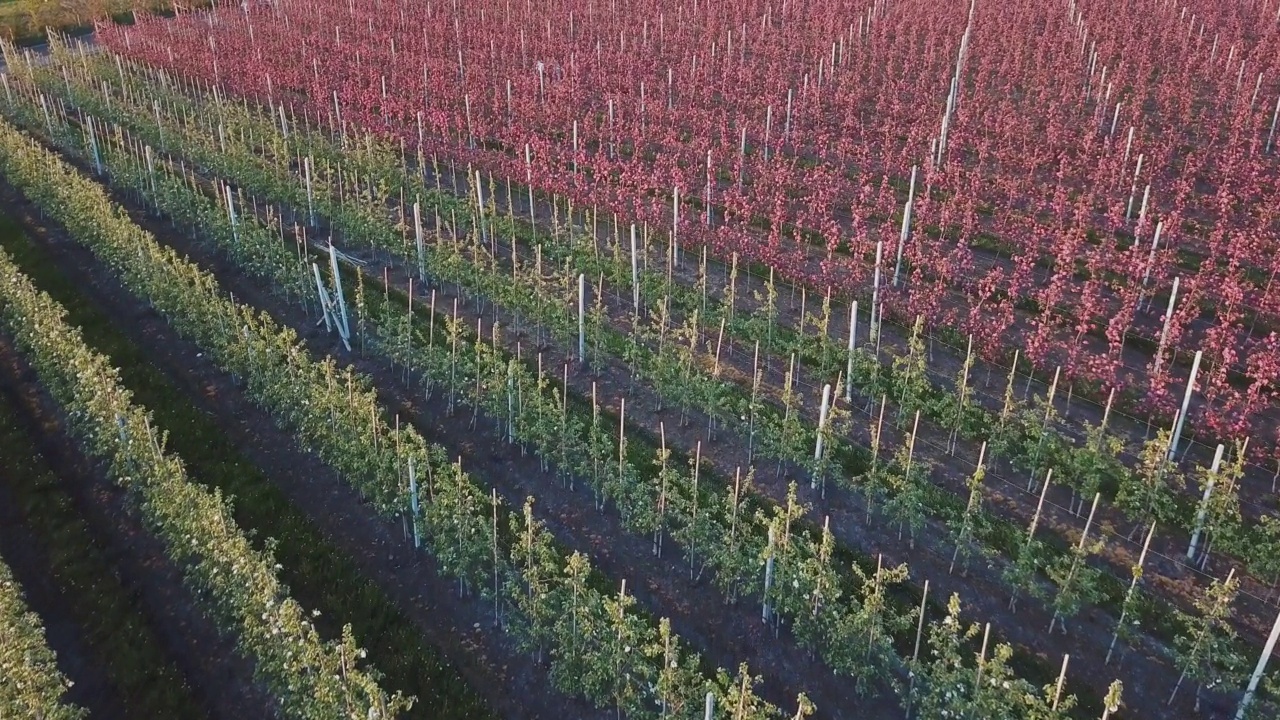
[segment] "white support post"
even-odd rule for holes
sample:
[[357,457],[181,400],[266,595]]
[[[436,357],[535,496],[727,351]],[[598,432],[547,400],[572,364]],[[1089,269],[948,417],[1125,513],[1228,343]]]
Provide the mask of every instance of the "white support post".
[[675,267],[679,268],[680,253],[678,239],[679,205],[679,186],[673,187],[673,212],[672,241],[673,263]]
[[911,175],[908,200],[905,206],[900,233],[893,282],[894,288],[899,286],[904,248],[910,233],[913,207],[914,195],[918,166],[913,165]]
[[1246,690],[1236,713],[1235,720],[1244,720],[1246,712],[1256,692],[1259,682],[1265,671],[1268,660],[1272,654],[1280,637],[1280,613],[1278,613],[1276,620],[1256,666],[1252,674]]
[[772,106],[771,104],[767,106],[766,112],[765,133],[763,152],[763,156],[766,163],[769,159],[769,147],[771,136],[772,114]]
[[713,720],[714,713],[715,697],[712,692],[707,692],[705,697],[704,720]]
[[774,573],[774,548],[776,539],[773,527],[770,527],[768,533],[768,543],[764,585],[764,599],[762,611],[762,621],[767,623],[771,617],[771,611],[768,600],[770,590],[772,586]]
[[1158,245],[1163,229],[1163,221],[1158,221],[1155,230],[1144,273],[1142,285],[1142,291],[1139,295],[1138,309],[1141,309],[1143,295],[1148,284]]
[[330,315],[331,301],[327,291],[325,289],[317,263],[313,262],[312,265],[319,301],[323,314],[323,318],[326,328],[326,332],[331,332],[333,328]]
[[630,252],[631,270],[633,297],[633,309],[638,318],[640,309],[640,293],[636,226],[633,222],[630,227]]
[[488,239],[485,228],[484,220],[485,210],[483,191],[483,179],[480,170],[476,169],[474,173],[474,178],[476,191],[477,209],[477,224],[480,231],[482,241],[487,243]]
[[783,137],[782,140],[785,143],[789,141],[789,135],[791,126],[791,122],[793,95],[793,88],[788,88],[786,112]]
[[[1127,608],[1128,599],[1132,596],[1142,575],[1141,571],[1145,564],[1145,560],[1157,524],[1153,521],[1149,529],[1136,565],[1136,570],[1131,573],[1131,582],[1126,594],[1126,599],[1123,606]],[[1120,629],[1126,621],[1127,609],[1123,609],[1117,623],[1117,628],[1114,633],[1106,656],[1103,664],[1109,664],[1120,634]]]
[[421,218],[421,211],[420,202],[415,201],[413,207],[413,215],[419,274],[419,279],[425,282],[425,251],[424,236]]
[[[814,457],[815,464],[822,459],[824,447],[824,437],[823,433],[827,419],[831,400],[831,386],[829,383],[824,385],[820,410],[820,414],[817,427]],[[811,481],[811,487],[816,488],[819,480],[819,473],[815,472]]]
[[709,229],[712,225],[713,220],[712,207],[712,160],[711,151],[708,151],[706,158],[706,194],[705,198],[706,218],[706,224]]
[[[525,148],[526,180],[527,194],[530,222],[536,233],[535,207],[534,202],[532,179],[531,156],[531,150],[530,145],[526,143]],[[575,155],[575,167],[576,165],[576,153]]]
[[336,251],[334,247],[330,241],[329,249],[330,262],[336,296],[338,311],[335,315],[340,336],[347,351],[351,350],[348,318],[338,265]]
[[580,273],[578,277],[578,350],[579,362],[585,365],[586,361],[585,354],[585,274]]
[[1136,192],[1137,182],[1140,175],[1145,156],[1144,154],[1139,154],[1137,159],[1136,166],[1132,182],[1126,210],[1125,220],[1127,221],[1131,218]]
[[1070,654],[1064,655],[1059,676],[1056,683],[1054,697],[1052,704],[1051,709],[1056,711],[1059,706],[1065,682],[1065,677],[1069,662]]
[[312,228],[316,225],[313,197],[312,168],[312,159],[309,154],[304,160],[304,171],[307,199],[308,215]]
[[[156,194],[155,172],[152,149],[150,145],[146,145],[144,148],[145,159],[148,172],[150,188],[153,196]],[[234,224],[234,216],[233,221]]]
[[100,176],[103,174],[103,170],[101,160],[101,155],[96,137],[96,131],[94,122],[92,116],[87,117],[87,125],[89,136],[90,144],[94,160],[96,173]]
[[1210,470],[1208,479],[1201,503],[1196,516],[1195,528],[1191,537],[1186,555],[1188,560],[1194,560],[1195,554],[1206,517],[1208,504],[1213,490],[1223,457],[1225,448],[1223,444],[1218,444]]
[[224,185],[225,191],[225,198],[229,217],[229,221],[233,232],[233,238],[237,243],[239,242],[238,231],[238,224],[234,209],[233,194],[230,185]]
[[1159,371],[1163,362],[1163,355],[1171,325],[1172,317],[1177,297],[1179,287],[1180,277],[1175,277],[1168,305],[1163,324],[1163,328],[1158,346],[1156,355],[1153,361],[1152,377],[1158,377]]
[[1275,110],[1273,112],[1273,118],[1268,136],[1268,138],[1264,152],[1269,154],[1271,150],[1277,126],[1277,120],[1280,119],[1280,97],[1278,97]]
[[881,265],[883,250],[883,240],[878,240],[876,250],[876,258],[873,277],[873,289],[872,306],[870,324],[870,332],[872,337],[876,339],[878,349],[879,323],[883,320],[877,316],[882,311],[880,305],[879,300],[881,269]]
[[1170,446],[1168,458],[1173,461],[1177,453],[1177,449],[1191,398],[1194,391],[1195,383],[1197,377],[1202,356],[1202,351],[1197,350],[1195,355],[1188,382]]
[[289,135],[286,120],[285,110],[282,102],[278,107],[280,121],[281,131],[284,140],[288,140]]
[[52,120],[49,111],[47,102],[44,94],[40,93],[40,102],[44,115],[48,132],[51,137],[53,136]]
[[856,343],[857,323],[857,310],[858,306],[857,301],[853,301],[851,306],[849,328],[849,337],[847,347],[847,365],[845,379],[845,402],[851,402],[852,382],[852,377],[854,362],[854,355]]

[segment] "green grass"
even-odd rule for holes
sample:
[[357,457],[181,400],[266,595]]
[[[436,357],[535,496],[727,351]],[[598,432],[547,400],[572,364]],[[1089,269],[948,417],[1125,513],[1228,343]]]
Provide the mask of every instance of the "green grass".
[[[303,607],[321,609],[318,626],[326,636],[337,637],[342,623],[351,622],[358,641],[369,650],[370,659],[385,676],[384,688],[417,696],[419,702],[405,717],[442,719],[491,717],[491,712],[457,672],[425,644],[413,625],[385,594],[361,575],[353,561],[321,535],[320,530],[235,448],[215,419],[203,412],[114,325],[114,319],[83,296],[73,280],[62,274],[47,251],[20,232],[3,233],[0,242],[32,280],[68,310],[68,322],[81,328],[87,345],[111,358],[137,402],[151,410],[158,426],[169,433],[167,449],[182,457],[195,480],[220,489],[234,501],[236,523],[251,533],[256,545],[262,547],[267,537],[276,538],[275,557],[283,567],[280,576]],[[158,716],[188,717],[177,712]]]

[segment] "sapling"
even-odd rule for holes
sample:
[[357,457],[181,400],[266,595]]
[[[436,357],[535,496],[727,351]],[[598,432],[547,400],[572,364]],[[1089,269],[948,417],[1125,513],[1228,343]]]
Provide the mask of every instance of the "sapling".
[[954,408],[954,418],[950,441],[949,453],[954,455],[956,447],[958,435],[968,404],[970,390],[969,385],[969,375],[974,361],[973,348],[973,335],[969,334],[968,339],[966,359],[959,373],[957,399]]
[[608,461],[610,441],[602,422],[597,390],[597,385],[593,380],[592,387],[592,419],[590,437],[587,448],[591,459],[592,484],[595,497],[595,503],[597,510],[602,510],[604,502],[602,490],[604,482],[604,464]]
[[1130,541],[1138,531],[1154,522],[1164,523],[1172,519],[1174,508],[1174,489],[1183,487],[1185,482],[1179,469],[1169,460],[1168,451],[1173,434],[1163,429],[1158,435],[1145,443],[1133,472],[1127,472],[1122,475],[1115,503],[1135,525],[1128,535]]
[[773,614],[770,604],[774,579],[776,556],[777,532],[776,522],[770,524],[768,531],[768,543],[765,556],[765,572],[762,596],[763,600],[762,609],[762,621],[767,623],[772,620]]
[[[765,298],[764,303],[765,307],[766,333],[766,349],[770,352],[774,351],[773,338],[773,331],[778,319],[778,310],[777,305],[778,295],[774,279],[774,268],[770,265],[769,272],[769,278],[765,286]],[[1278,475],[1280,475],[1280,464],[1278,464]]]
[[[1083,602],[1092,601],[1096,595],[1099,571],[1088,565],[1088,557],[1101,549],[1101,543],[1089,544],[1088,538],[1100,496],[1098,492],[1094,497],[1090,514],[1079,541],[1067,555],[1062,556],[1048,568],[1048,574],[1058,585],[1058,591],[1052,603],[1054,614],[1049,627],[1051,634],[1055,624],[1061,624],[1063,635],[1067,632],[1066,619],[1076,613]],[[1066,567],[1065,577],[1061,571]]]
[[1044,412],[1036,448],[1031,460],[1031,471],[1028,482],[1027,491],[1031,492],[1034,487],[1034,479],[1039,469],[1040,456],[1043,451],[1051,420],[1056,416],[1056,409],[1054,405],[1054,399],[1061,372],[1060,365],[1055,371],[1054,378],[1048,392],[1047,398],[1044,402]]
[[798,321],[796,327],[796,332],[797,336],[792,349],[797,353],[803,356],[805,345],[805,328],[808,321],[809,317],[806,311],[807,305],[807,288],[801,285],[800,290],[801,296]]
[[[711,392],[704,397],[704,404],[708,417],[708,427],[707,434],[708,440],[712,440],[717,413],[720,409],[720,403],[722,399],[719,392],[721,368],[721,352],[723,347],[726,319],[722,316],[715,346],[715,353],[713,361]],[[690,384],[689,389],[691,395],[693,390],[692,385],[694,379],[692,371],[688,380]]]
[[825,484],[824,441],[826,437],[827,416],[831,401],[831,393],[832,389],[830,384],[826,384],[823,388],[819,418],[815,434],[816,438],[813,462],[814,470],[812,475],[811,488],[817,488],[819,482],[823,481],[823,493],[825,497]]
[[724,290],[726,297],[725,303],[727,306],[727,316],[730,322],[733,322],[736,306],[737,285],[738,269],[738,252],[732,252],[730,270],[727,278],[728,282]]
[[[971,713],[973,698],[970,693],[974,685],[976,670],[963,661],[969,654],[968,647],[973,643],[980,631],[976,624],[962,625],[959,595],[953,593],[948,601],[946,616],[929,624],[928,638],[931,658],[928,662],[918,658],[920,631],[917,631],[917,651],[913,657],[911,674],[912,683],[908,698],[910,712],[917,718],[940,718],[945,716],[978,717]],[[923,612],[920,627],[923,628]]]
[[518,540],[512,543],[510,551],[510,565],[515,572],[509,575],[506,595],[517,611],[508,625],[521,649],[534,651],[539,660],[546,645],[554,640],[553,628],[559,615],[549,598],[561,572],[557,565],[559,560],[550,535],[533,515],[533,497],[525,500],[521,514],[511,516],[511,526],[518,529]]
[[1232,606],[1238,593],[1240,582],[1233,567],[1224,580],[1213,580],[1209,587],[1194,601],[1198,614],[1192,615],[1174,610],[1184,627],[1184,633],[1176,637],[1174,643],[1174,664],[1181,674],[1166,704],[1171,705],[1184,681],[1189,677],[1197,683],[1195,707],[1199,710],[1201,692],[1204,688],[1237,682],[1243,662],[1236,645],[1237,635],[1231,621],[1233,613]]
[[[1135,610],[1137,597],[1136,591],[1144,572],[1145,560],[1156,526],[1153,522],[1146,536],[1142,550],[1137,561],[1131,568],[1131,581],[1122,604],[1122,610],[1112,637],[1104,663],[1109,663],[1115,648],[1118,639],[1123,635],[1128,639],[1132,633],[1129,625],[1125,624],[1128,617]],[[1132,625],[1137,626],[1139,621],[1133,620]]]
[[830,516],[824,518],[821,536],[815,554],[801,559],[795,580],[796,594],[806,599],[806,607],[793,609],[793,632],[800,645],[809,649],[811,656],[828,642],[833,609],[828,601],[839,596],[833,592],[838,587],[839,579],[835,573],[832,563],[835,541],[830,529]]
[[591,373],[598,376],[604,369],[605,358],[602,349],[607,319],[604,290],[604,275],[600,272],[594,294],[590,316],[587,322],[592,348],[589,363]]
[[[909,546],[914,549],[915,535],[924,522],[925,486],[927,482],[927,468],[915,463],[914,453],[920,413],[917,409],[911,434],[907,444],[899,448],[894,457],[892,465],[882,473],[885,489],[884,496],[885,512],[889,519],[897,521],[899,541],[903,535],[904,529],[910,529]],[[901,468],[900,472],[894,470],[892,466]]]
[[[642,657],[658,657],[662,660],[652,689],[657,698],[661,719],[693,717],[698,708],[704,706],[703,690],[705,682],[699,668],[697,655],[684,650],[672,630],[670,620],[663,617],[658,624],[657,636],[649,646],[642,649]],[[705,697],[714,702],[714,695],[707,693]]]
[[878,555],[874,574],[869,575],[855,562],[852,567],[857,583],[857,602],[852,605],[852,610],[842,621],[848,625],[843,634],[856,643],[844,655],[848,665],[841,670],[854,677],[856,690],[861,694],[867,693],[877,682],[889,679],[901,661],[895,646],[895,638],[910,627],[914,612],[897,609],[890,599],[910,575],[906,564],[885,568],[882,556]]
[[899,398],[898,421],[901,422],[908,408],[919,408],[922,402],[925,394],[929,389],[923,333],[923,315],[917,315],[908,344],[908,351],[906,355],[895,357],[892,362],[893,376],[899,387]]
[[659,485],[655,510],[656,520],[653,532],[653,554],[658,557],[662,556],[663,530],[667,505],[668,487],[672,482],[679,484],[679,474],[669,467],[670,451],[666,448],[665,435],[665,424],[660,421],[660,444],[658,464],[659,468],[657,481]]
[[978,460],[974,471],[965,482],[969,490],[969,496],[964,513],[961,517],[959,529],[956,533],[957,539],[949,569],[949,574],[953,573],[957,560],[963,551],[965,561],[962,576],[967,577],[969,558],[972,552],[972,539],[975,533],[976,526],[982,515],[982,485],[985,478],[985,462],[986,442],[981,446]]
[[1104,709],[1100,720],[1108,720],[1112,714],[1118,711],[1121,706],[1121,698],[1123,687],[1121,680],[1114,680],[1109,687],[1109,689],[1104,699]]
[[909,687],[905,695],[906,703],[906,713],[909,718],[916,695],[915,690],[917,678],[920,674],[921,667],[919,659],[929,592],[929,580],[926,579],[923,585],[920,605],[916,613],[917,617],[917,625],[912,656],[908,663]]
[[681,331],[687,341],[680,349],[681,376],[680,380],[686,391],[681,393],[681,407],[680,422],[682,426],[687,424],[688,412],[692,401],[694,381],[697,373],[696,357],[700,338],[699,321],[699,314],[696,309],[690,316]]
[[852,381],[854,369],[854,355],[856,347],[857,325],[857,311],[858,305],[856,300],[852,302],[850,311],[849,332],[847,344],[847,364],[845,376],[851,381],[846,384],[844,400],[848,403],[852,401]]
[[753,355],[753,364],[751,397],[748,409],[749,414],[748,421],[748,464],[753,464],[758,414],[762,408],[760,398],[760,391],[764,373],[760,367],[759,358],[760,343],[757,339]]
[[1043,563],[1044,545],[1034,537],[1043,508],[1044,500],[1052,480],[1052,467],[1047,473],[1041,491],[1036,510],[1028,527],[1027,533],[1018,546],[1013,563],[1003,571],[1003,578],[1012,588],[1009,606],[1010,610],[1015,610],[1017,601],[1024,587],[1034,596],[1039,596],[1039,586],[1036,580],[1036,574]]
[[875,500],[882,494],[879,479],[880,470],[878,457],[883,436],[883,424],[887,395],[882,395],[879,413],[869,427],[870,433],[872,455],[871,462],[864,483],[864,491],[866,495],[867,517],[869,522]]
[[726,597],[729,604],[736,604],[741,589],[755,582],[758,571],[762,548],[753,545],[748,533],[744,532],[744,524],[752,522],[750,518],[744,518],[748,499],[752,494],[755,468],[750,468],[744,477],[740,467],[735,470],[734,477],[724,493],[723,516],[728,518],[727,535],[721,535],[711,544],[707,546],[707,563],[716,569],[712,580]]
[[1280,585],[1280,517],[1273,514],[1264,514],[1259,518],[1245,553],[1250,571],[1269,586],[1265,601],[1270,603],[1275,595],[1277,586]]

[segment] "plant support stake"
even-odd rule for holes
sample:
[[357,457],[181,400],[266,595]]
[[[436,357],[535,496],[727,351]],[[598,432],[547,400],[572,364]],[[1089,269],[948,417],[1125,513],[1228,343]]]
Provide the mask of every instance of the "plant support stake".
[[640,290],[638,260],[636,227],[634,223],[630,225],[630,252],[633,300],[633,308],[638,318],[640,309]]
[[873,292],[870,325],[871,336],[876,340],[878,349],[879,327],[879,321],[878,314],[881,310],[879,305],[880,273],[883,249],[883,240],[878,240],[876,248],[876,260],[874,268],[873,281]]
[[585,365],[586,361],[585,356],[585,274],[580,273],[578,279],[578,354],[580,363]]
[[845,402],[851,402],[852,398],[852,376],[854,367],[854,356],[856,339],[857,321],[857,310],[858,306],[857,301],[853,301],[850,313],[849,336],[847,347],[847,362],[845,390]]
[[1195,355],[1183,400],[1171,441],[1168,458],[1171,462],[1176,455],[1181,434],[1191,398],[1194,391],[1196,379],[1202,357],[1202,351],[1197,350]]
[[909,194],[904,210],[899,239],[893,282],[894,288],[899,286],[904,248],[910,234],[912,217],[914,195],[918,166],[913,165],[910,179]]
[[815,471],[811,483],[811,487],[816,488],[821,474],[819,469],[824,447],[824,431],[831,400],[831,387],[829,383],[824,385],[819,419],[817,429],[814,457],[815,465]]

